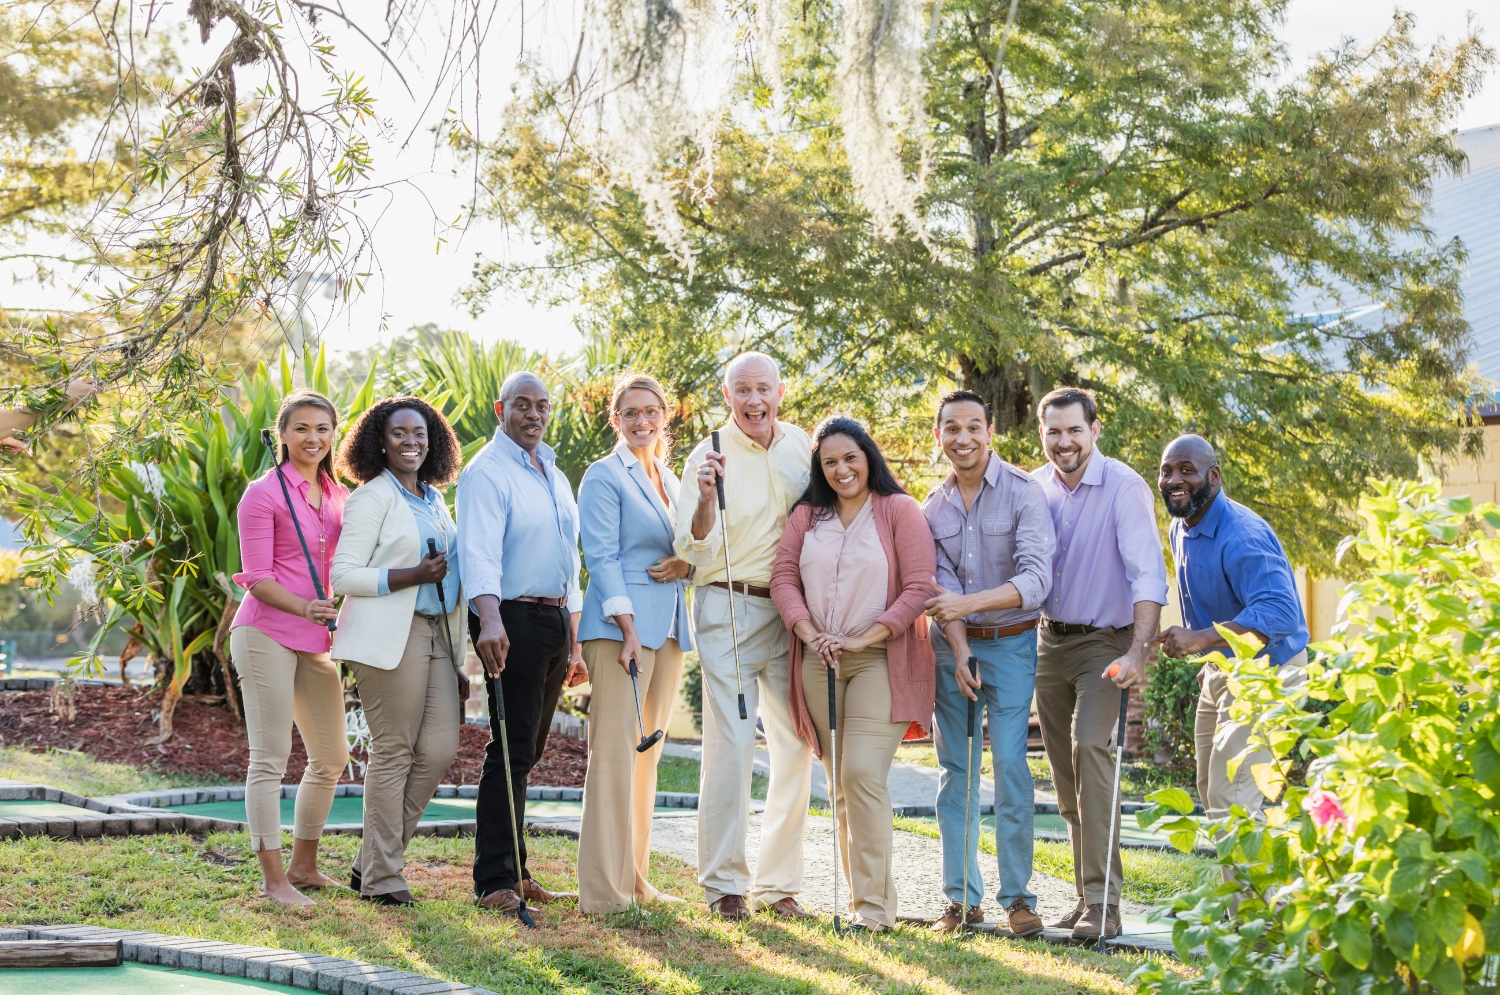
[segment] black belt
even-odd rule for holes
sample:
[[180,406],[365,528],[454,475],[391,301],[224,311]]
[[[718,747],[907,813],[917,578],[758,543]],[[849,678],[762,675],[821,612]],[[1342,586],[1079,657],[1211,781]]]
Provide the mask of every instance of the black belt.
[[1104,630],[1120,633],[1130,632],[1135,627],[1133,623],[1117,627],[1101,627],[1084,624],[1064,623],[1048,618],[1043,618],[1040,623],[1048,632],[1054,635],[1067,635],[1088,634]]

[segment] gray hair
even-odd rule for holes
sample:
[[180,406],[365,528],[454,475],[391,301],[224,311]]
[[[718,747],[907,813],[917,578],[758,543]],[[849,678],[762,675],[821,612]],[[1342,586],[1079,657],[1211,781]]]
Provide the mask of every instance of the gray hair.
[[737,372],[746,366],[756,363],[764,363],[770,368],[777,383],[781,382],[781,373],[780,366],[774,358],[762,352],[756,351],[746,351],[737,355],[730,360],[726,367],[724,379],[726,387],[734,377]]
[[527,370],[521,370],[512,373],[506,377],[501,386],[499,400],[503,406],[509,401],[522,386],[533,384],[546,393],[547,387],[544,381],[536,374]]

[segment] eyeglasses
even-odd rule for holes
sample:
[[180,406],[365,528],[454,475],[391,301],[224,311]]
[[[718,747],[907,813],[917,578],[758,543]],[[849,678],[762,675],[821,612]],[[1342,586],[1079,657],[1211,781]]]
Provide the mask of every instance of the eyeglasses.
[[655,420],[663,417],[664,411],[663,407],[653,405],[642,408],[627,408],[619,412],[619,416],[622,421],[634,421],[643,417],[649,420]]

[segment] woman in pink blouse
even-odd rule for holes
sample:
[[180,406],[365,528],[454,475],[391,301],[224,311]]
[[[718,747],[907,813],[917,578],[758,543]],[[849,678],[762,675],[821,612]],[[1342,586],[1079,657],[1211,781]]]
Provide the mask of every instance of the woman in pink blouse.
[[[280,464],[247,488],[237,509],[242,570],[233,579],[248,592],[236,614],[230,638],[231,656],[243,693],[250,752],[245,799],[252,840],[265,879],[261,894],[287,906],[313,905],[300,891],[337,885],[317,868],[317,848],[341,771],[348,762],[342,688],[337,667],[330,658],[331,636],[326,624],[338,615],[333,600],[318,598],[287,502],[288,495],[324,591],[330,591],[329,572],[341,529],[347,490],[333,478],[332,455],[337,413],[329,399],[308,389],[288,394],[279,410]],[[309,757],[296,798],[293,853],[288,868],[282,867],[280,791],[291,747],[291,730],[295,723]]]
[[[811,742],[836,788],[843,871],[848,881],[853,930],[879,932],[896,925],[897,897],[891,866],[892,826],[887,777],[897,749],[910,723],[928,724],[934,707],[934,659],[923,609],[937,562],[930,531],[918,503],[896,482],[876,444],[859,423],[845,416],[824,420],[815,433],[810,484],[789,517],[771,575],[771,595],[786,625],[792,630],[790,704],[798,733]],[[826,670],[831,666],[836,675],[838,777],[830,768]]]

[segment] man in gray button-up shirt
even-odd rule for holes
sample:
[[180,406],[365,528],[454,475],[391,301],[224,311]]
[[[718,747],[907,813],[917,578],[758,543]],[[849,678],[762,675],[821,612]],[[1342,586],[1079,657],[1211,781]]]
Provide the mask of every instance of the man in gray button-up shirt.
[[[943,850],[943,887],[950,906],[933,929],[957,930],[966,904],[970,923],[984,920],[978,907],[984,889],[977,863],[979,804],[972,805],[967,837],[964,822],[966,786],[971,778],[977,800],[982,738],[976,734],[973,754],[966,755],[968,702],[977,699],[987,711],[994,766],[998,879],[996,900],[1006,911],[1011,932],[1027,936],[1043,929],[1028,882],[1032,874],[1034,787],[1025,756],[1037,658],[1036,626],[1041,605],[1050,590],[1055,535],[1041,487],[1028,474],[998,458],[990,449],[993,429],[988,405],[972,391],[953,391],[940,401],[935,434],[954,471],[923,505],[937,548],[937,592],[927,605],[937,660],[934,738],[941,770],[936,809]],[[978,661],[978,676],[971,676],[967,662],[972,657]],[[965,860],[968,864],[968,894],[964,896]]]

